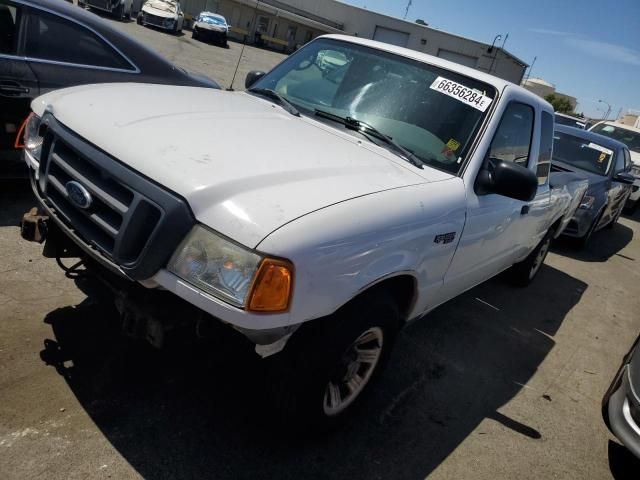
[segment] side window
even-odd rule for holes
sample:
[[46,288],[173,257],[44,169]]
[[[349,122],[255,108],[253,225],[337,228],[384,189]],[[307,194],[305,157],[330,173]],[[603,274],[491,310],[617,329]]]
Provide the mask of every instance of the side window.
[[540,151],[537,164],[536,172],[538,179],[538,185],[541,186],[547,184],[550,168],[553,149],[553,141],[554,117],[549,113],[543,111],[541,117],[541,132]]
[[[68,63],[109,68],[132,69],[131,65],[110,46],[91,31],[75,23],[54,15],[37,10],[32,10],[26,43],[26,56],[36,59],[49,60]],[[73,48],[69,47],[73,44]]]
[[15,5],[4,0],[0,0],[0,54],[16,55],[17,51],[18,33],[19,17],[19,11]]
[[624,148],[625,166],[625,171],[630,171],[632,167],[632,163],[629,150],[625,149]]
[[534,110],[531,106],[521,103],[513,102],[507,106],[492,142],[489,153],[489,158],[495,158],[506,161],[512,161],[527,167],[532,135],[534,120]]
[[626,170],[625,160],[625,156],[626,150],[618,150],[618,152],[616,155],[616,159],[615,163],[614,174],[621,172]]

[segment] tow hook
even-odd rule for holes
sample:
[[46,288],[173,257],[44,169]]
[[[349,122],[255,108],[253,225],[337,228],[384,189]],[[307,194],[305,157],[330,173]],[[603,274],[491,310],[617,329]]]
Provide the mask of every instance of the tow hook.
[[40,243],[43,243],[47,236],[49,216],[40,213],[37,207],[33,207],[30,211],[24,214],[20,224],[22,238],[28,241]]

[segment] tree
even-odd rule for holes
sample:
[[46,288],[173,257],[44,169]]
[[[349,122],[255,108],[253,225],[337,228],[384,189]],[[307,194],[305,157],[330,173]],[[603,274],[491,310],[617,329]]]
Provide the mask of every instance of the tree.
[[545,97],[545,100],[549,102],[553,107],[556,112],[568,114],[573,112],[573,108],[569,100],[563,97],[556,96],[555,94],[550,94]]

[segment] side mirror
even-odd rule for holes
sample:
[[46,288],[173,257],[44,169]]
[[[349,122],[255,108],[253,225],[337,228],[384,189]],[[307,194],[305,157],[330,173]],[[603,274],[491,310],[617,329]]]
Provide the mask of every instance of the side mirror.
[[494,158],[490,158],[487,167],[480,172],[476,181],[475,188],[476,193],[480,195],[492,193],[523,201],[530,201],[536,196],[538,185],[538,180],[536,174],[527,168],[515,163]]
[[633,175],[627,172],[620,172],[616,174],[615,174],[613,180],[625,184],[632,185],[636,179],[637,178]]
[[245,79],[245,88],[248,89],[254,84],[263,76],[264,76],[266,72],[254,70],[248,73]]

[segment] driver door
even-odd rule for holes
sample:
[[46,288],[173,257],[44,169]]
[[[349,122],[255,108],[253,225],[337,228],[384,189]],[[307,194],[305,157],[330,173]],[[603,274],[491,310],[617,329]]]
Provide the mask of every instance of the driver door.
[[[531,203],[495,194],[477,195],[472,184],[467,186],[467,217],[458,248],[446,274],[443,289],[443,299],[448,299],[490,278],[510,266],[519,259],[533,241],[540,219],[540,214],[545,212],[544,204],[549,200],[548,188],[541,187],[537,196]],[[534,168],[539,150],[539,145],[532,142],[536,123],[536,110],[524,101],[515,98],[504,107],[501,118],[490,145],[483,158],[487,159],[493,157]],[[470,182],[475,183],[475,175]]]

